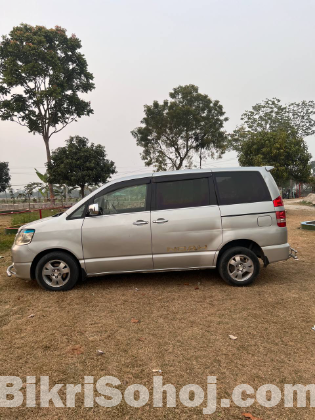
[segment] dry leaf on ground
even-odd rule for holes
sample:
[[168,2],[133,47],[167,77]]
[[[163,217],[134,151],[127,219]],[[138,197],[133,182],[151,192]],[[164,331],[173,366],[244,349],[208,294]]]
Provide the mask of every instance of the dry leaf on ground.
[[263,420],[260,418],[256,417],[249,413],[242,413],[242,414],[246,419],[255,420]]
[[84,351],[81,345],[76,345],[74,346],[73,346],[68,349],[68,353],[76,355],[79,355],[83,353]]
[[131,321],[131,323],[139,323],[140,321],[138,319],[132,318]]
[[236,336],[230,335],[229,334],[229,338],[233,340],[236,340],[238,338]]

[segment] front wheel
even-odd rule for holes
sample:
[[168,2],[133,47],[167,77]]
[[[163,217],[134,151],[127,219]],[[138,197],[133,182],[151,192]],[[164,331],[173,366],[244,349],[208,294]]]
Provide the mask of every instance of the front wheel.
[[218,267],[220,275],[228,284],[235,286],[245,286],[251,284],[255,279],[259,273],[260,270],[260,266],[258,258],[254,252],[247,248],[243,247],[235,247],[225,251],[221,257],[219,261]]
[[37,281],[40,286],[47,290],[54,291],[64,291],[72,289],[79,279],[80,273],[80,269],[78,263],[74,257],[62,251],[51,252],[45,255],[40,259],[36,267],[35,276]]

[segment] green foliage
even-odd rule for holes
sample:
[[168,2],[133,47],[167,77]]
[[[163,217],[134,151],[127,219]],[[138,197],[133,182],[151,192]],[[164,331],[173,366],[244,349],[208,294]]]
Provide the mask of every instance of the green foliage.
[[[48,140],[55,133],[61,130],[67,125],[78,118],[93,113],[89,102],[85,101],[79,97],[79,92],[86,93],[94,89],[93,76],[88,70],[85,56],[79,52],[82,42],[74,35],[67,37],[65,29],[57,26],[53,29],[48,29],[43,26],[32,26],[25,23],[13,28],[8,37],[3,35],[0,47],[0,119],[14,121],[27,127],[30,132],[38,133]],[[16,93],[17,86],[20,93]]]
[[115,173],[116,171],[114,162],[106,159],[105,147],[101,145],[90,144],[86,137],[74,136],[66,140],[67,146],[59,148],[52,152],[51,163],[47,164],[49,180],[51,183],[64,184],[70,187],[80,187],[82,197],[84,197],[84,189],[89,186],[107,182],[111,175]]
[[246,139],[243,140],[238,149],[238,159],[241,166],[274,166],[272,173],[277,183],[280,184],[291,178],[298,182],[308,182],[311,172],[309,162],[311,157],[306,144],[303,139],[285,131],[280,131],[270,132],[263,131],[248,133]]
[[14,205],[15,201],[15,194],[13,189],[11,185],[9,185],[9,191],[10,197]]
[[[12,225],[23,225],[39,219],[39,212],[37,211],[34,211],[30,212],[13,215],[12,220]],[[42,210],[42,218],[44,218],[52,216],[55,214],[59,213],[63,210],[59,209],[44,209],[46,210]]]
[[303,138],[307,136],[315,134],[315,120],[312,118],[315,114],[315,101],[302,101],[298,103],[291,103],[287,105],[282,105],[280,100],[276,98],[272,98],[264,101],[253,106],[252,110],[244,112],[241,118],[245,129],[245,131],[255,132],[264,131],[272,132],[280,130],[289,131],[294,131],[296,135]]
[[137,145],[143,148],[141,156],[147,166],[153,165],[157,170],[174,169],[179,170],[185,163],[189,168],[192,164],[193,157],[197,152],[198,155],[209,154],[213,157],[217,153],[220,157],[226,147],[226,137],[223,128],[224,122],[228,120],[224,115],[223,107],[217,100],[213,101],[206,95],[199,93],[199,88],[195,84],[175,87],[169,95],[171,100],[165,100],[160,104],[157,100],[151,105],[144,105],[145,116],[140,123],[143,125],[133,130],[132,134],[137,141]]
[[27,197],[30,198],[33,194],[36,189],[40,189],[38,188],[43,184],[36,182],[29,182],[24,188],[24,192]]
[[48,182],[48,177],[47,173],[43,174],[39,172],[36,168],[34,168],[36,173],[36,174],[41,181],[45,184],[49,183]]
[[[0,231],[0,253],[7,251],[12,247],[14,240],[14,235],[6,235],[3,228]],[[10,224],[10,218],[6,218],[8,222],[8,227]]]
[[10,187],[10,182],[11,178],[10,176],[8,162],[0,162],[0,192],[4,192],[6,189]]

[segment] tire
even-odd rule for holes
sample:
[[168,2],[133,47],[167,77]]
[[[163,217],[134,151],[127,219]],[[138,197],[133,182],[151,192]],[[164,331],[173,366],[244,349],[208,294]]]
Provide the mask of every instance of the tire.
[[44,289],[51,291],[66,291],[72,289],[80,278],[80,268],[78,262],[73,256],[61,251],[54,252],[51,252],[43,256],[38,263],[35,270],[35,276],[38,283]]
[[234,247],[225,251],[220,258],[218,265],[219,274],[228,284],[239,287],[246,286],[252,283],[258,275],[260,270],[260,264],[258,258],[254,252],[247,248],[243,247]]

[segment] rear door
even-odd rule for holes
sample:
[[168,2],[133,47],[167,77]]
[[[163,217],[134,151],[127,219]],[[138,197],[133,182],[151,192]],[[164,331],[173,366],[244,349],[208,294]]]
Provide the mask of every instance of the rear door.
[[160,176],[153,177],[152,205],[151,218],[152,245],[154,269],[165,269],[211,267],[214,263],[215,252],[219,247],[222,241],[222,236],[220,210],[217,204],[212,177],[207,173],[203,174]]

